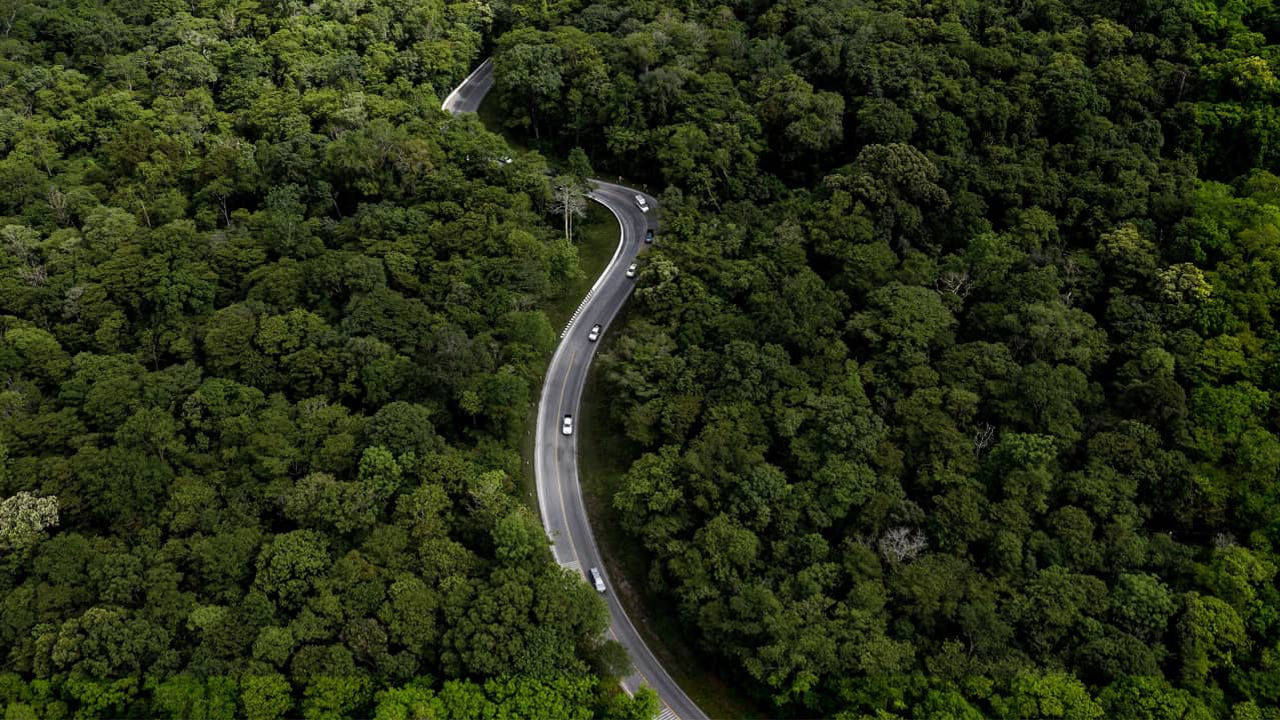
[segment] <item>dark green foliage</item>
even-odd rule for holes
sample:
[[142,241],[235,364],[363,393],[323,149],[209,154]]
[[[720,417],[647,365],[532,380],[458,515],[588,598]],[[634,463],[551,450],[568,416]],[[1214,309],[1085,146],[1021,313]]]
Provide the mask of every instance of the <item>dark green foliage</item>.
[[486,681],[450,680],[438,685],[425,678],[373,691],[367,678],[322,676],[306,682],[300,706],[289,697],[289,680],[276,673],[247,674],[239,677],[177,675],[163,681],[99,683],[69,679],[25,681],[12,673],[0,675],[0,707],[6,707],[6,718],[59,720],[75,717],[164,717],[176,720],[281,720],[285,718],[328,718],[361,717],[379,720],[408,720],[414,718],[449,720],[501,717],[559,720],[636,720],[652,716],[658,705],[652,691],[642,690],[632,697],[619,693],[599,703],[591,677],[560,676],[541,678],[503,676]]
[[[824,0],[798,3],[385,2],[351,4],[18,3],[0,15],[0,498],[7,502],[0,562],[0,693],[7,717],[646,717],[654,698],[604,694],[585,674],[617,672],[616,647],[599,646],[606,616],[587,588],[553,567],[538,523],[512,496],[515,442],[555,332],[535,308],[577,271],[574,248],[540,217],[553,203],[538,156],[498,163],[509,150],[473,118],[448,118],[434,108],[491,37],[504,116],[581,178],[595,168],[665,184],[661,241],[643,263],[632,321],[601,359],[619,425],[643,448],[613,501],[654,562],[649,578],[718,667],[783,714],[853,718],[1275,718],[1279,700],[1280,429],[1276,421],[1280,207],[1276,9],[1271,4]],[[56,523],[27,498],[57,496]]]
[[[511,150],[474,120],[441,113],[438,98],[475,63],[490,19],[482,3],[390,0],[365,3],[20,3],[0,9],[0,460],[0,500],[6,501],[0,552],[0,669],[0,713],[6,717],[420,717],[416,703],[439,704],[442,717],[474,717],[469,702],[512,717],[635,716],[652,700],[620,701],[590,674],[617,650],[600,639],[607,617],[594,592],[551,562],[541,529],[513,493],[517,438],[555,336],[539,307],[578,273],[575,249],[545,222],[545,165],[535,155],[508,166],[496,160]],[[32,499],[57,499],[52,523]]]
[[650,552],[652,588],[671,596],[688,631],[729,675],[784,714],[901,717],[1276,717],[1280,433],[1275,412],[1280,201],[1276,143],[1280,15],[1271,3],[897,2],[850,0],[768,4],[600,2],[576,14],[546,13],[497,39],[496,67],[522,67],[498,82],[513,125],[526,125],[561,153],[582,145],[595,165],[665,184],[662,240],[645,260],[628,325],[601,360],[618,425],[643,448],[613,499],[625,526]]

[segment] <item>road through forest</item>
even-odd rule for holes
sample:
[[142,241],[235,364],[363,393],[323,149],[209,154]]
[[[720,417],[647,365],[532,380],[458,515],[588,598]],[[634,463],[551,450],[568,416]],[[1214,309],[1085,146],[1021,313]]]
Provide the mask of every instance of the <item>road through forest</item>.
[[[582,428],[577,426],[571,436],[560,432],[564,415],[578,417],[582,393],[597,343],[587,340],[591,325],[600,324],[605,333],[633,290],[635,279],[625,277],[625,271],[644,247],[645,230],[656,226],[657,205],[654,198],[631,188],[596,180],[589,197],[612,211],[620,225],[619,247],[566,328],[549,364],[539,400],[535,445],[535,473],[540,512],[558,564],[583,576],[591,566],[606,572],[591,529],[578,478],[576,441]],[[630,692],[645,684],[657,691],[661,702],[658,720],[703,720],[707,717],[673,680],[645,644],[612,590],[604,594],[610,617],[609,635],[625,647],[633,664],[632,671],[622,682]],[[475,112],[494,83],[492,59],[486,59],[444,100],[443,109],[452,113]],[[636,194],[646,197],[649,212],[641,211],[635,201]],[[606,574],[606,587],[613,588]]]

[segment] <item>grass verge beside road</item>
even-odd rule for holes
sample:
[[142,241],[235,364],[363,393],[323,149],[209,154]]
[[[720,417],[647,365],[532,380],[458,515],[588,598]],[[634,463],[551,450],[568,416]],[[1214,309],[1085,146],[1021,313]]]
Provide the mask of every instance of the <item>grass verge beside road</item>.
[[[615,593],[649,648],[685,692],[710,718],[756,718],[768,716],[709,668],[713,665],[684,639],[688,631],[677,622],[677,610],[667,597],[644,590],[649,568],[646,553],[636,540],[625,533],[611,499],[630,464],[640,453],[640,449],[627,438],[622,427],[611,420],[603,381],[594,363],[584,389],[578,424],[579,477],[591,525]],[[606,352],[610,337],[621,331],[629,311],[625,307],[601,341]]]
[[544,308],[553,327],[558,333],[564,329],[565,325],[612,258],[618,245],[620,229],[616,218],[608,209],[596,202],[588,202],[586,218],[578,218],[575,223],[576,245],[578,253],[579,276],[567,284],[560,296]]

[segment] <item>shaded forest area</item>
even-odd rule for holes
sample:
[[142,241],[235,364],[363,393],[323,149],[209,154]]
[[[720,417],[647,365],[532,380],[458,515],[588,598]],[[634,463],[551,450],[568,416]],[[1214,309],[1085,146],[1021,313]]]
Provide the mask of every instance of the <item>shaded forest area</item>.
[[1280,101],[1280,10],[1268,0],[1100,2],[1053,0],[828,0],[721,4],[610,1],[495,6],[497,91],[513,123],[556,153],[581,144],[596,166],[667,185],[659,242],[642,267],[630,323],[601,361],[618,420],[643,448],[613,502],[652,559],[649,586],[674,598],[689,635],[743,688],[784,715],[854,718],[1280,718],[1280,438],[1280,342],[1275,313],[1280,294]]
[[617,691],[621,647],[602,641],[608,615],[593,591],[551,561],[543,529],[518,498],[518,437],[556,334],[540,309],[578,272],[576,250],[548,221],[546,166],[536,154],[502,164],[508,147],[474,120],[441,113],[439,99],[476,61],[491,18],[485,5],[471,1],[283,2],[55,1],[0,3],[0,703],[7,719],[76,717],[271,718],[288,717],[648,717],[657,704],[650,692],[631,698]]

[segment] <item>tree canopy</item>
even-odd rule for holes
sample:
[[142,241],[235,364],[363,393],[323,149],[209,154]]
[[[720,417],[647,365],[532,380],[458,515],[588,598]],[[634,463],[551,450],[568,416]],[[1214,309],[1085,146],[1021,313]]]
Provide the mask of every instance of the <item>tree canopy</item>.
[[614,422],[638,449],[611,502],[650,560],[649,589],[673,597],[679,623],[721,673],[778,715],[860,717],[1277,717],[1278,504],[1276,245],[1280,238],[1280,179],[1276,178],[1277,9],[1270,2],[966,2],[640,3],[603,0],[577,10],[515,2],[497,15],[496,67],[521,66],[541,81],[498,80],[509,124],[532,129],[545,153],[585,147],[594,166],[664,186],[659,240],[644,262],[630,319],[600,359]]
[[537,519],[519,499],[519,437],[555,335],[542,309],[579,273],[576,247],[555,227],[545,163],[535,153],[502,163],[510,148],[475,119],[442,113],[439,98],[476,63],[493,17],[483,2],[49,2],[0,5],[0,673],[0,707],[5,717],[308,717],[637,717],[653,712],[651,695],[617,696],[603,605],[585,583],[554,564]]
[[[0,4],[0,696],[7,717],[650,717],[658,707],[652,693],[618,693],[604,606],[582,581],[554,566],[536,516],[519,501],[521,429],[556,335],[542,308],[580,274],[572,231],[592,169],[662,187],[659,238],[641,264],[632,311],[598,358],[613,422],[638,450],[610,500],[651,570],[629,581],[671,597],[678,624],[724,678],[781,717],[1280,719],[1280,427],[1277,423],[1280,284],[1279,12],[1268,0],[1104,3],[1081,0],[834,1],[750,3],[604,1],[49,2]],[[438,99],[492,49],[498,116],[534,150],[516,153],[477,119],[441,113]]]

